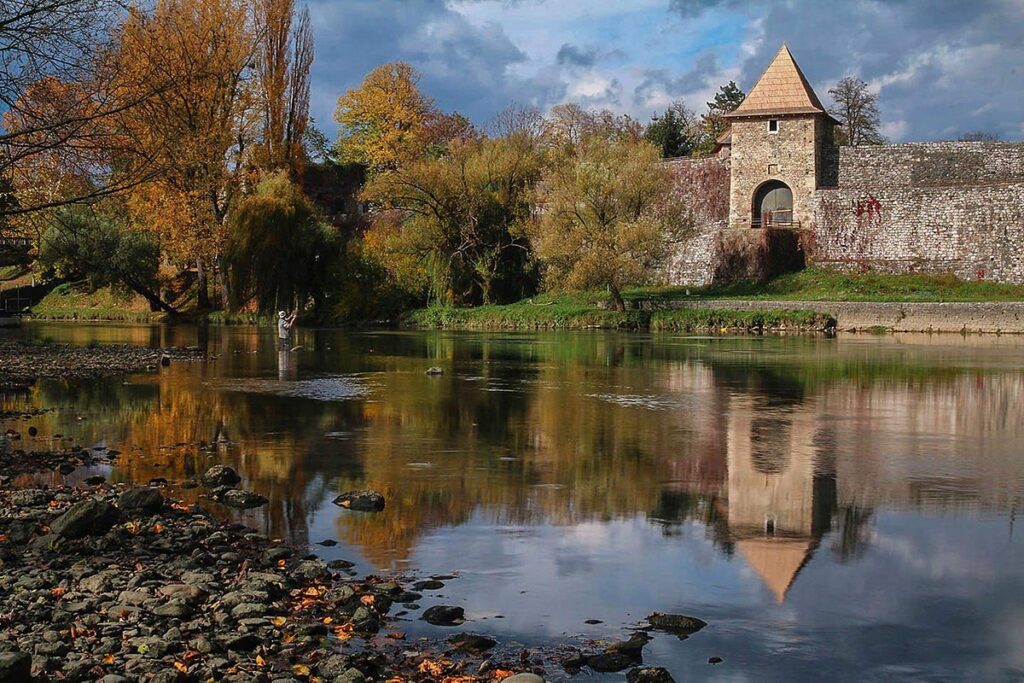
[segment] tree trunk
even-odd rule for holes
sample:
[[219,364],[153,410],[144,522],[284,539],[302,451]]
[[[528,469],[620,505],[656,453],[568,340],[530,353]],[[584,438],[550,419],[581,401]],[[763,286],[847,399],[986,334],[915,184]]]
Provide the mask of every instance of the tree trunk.
[[224,256],[218,257],[218,268],[220,288],[221,308],[226,311],[230,309],[230,297],[227,267],[227,260]]
[[197,309],[204,311],[210,309],[210,304],[208,290],[207,273],[202,259],[197,259],[197,280],[196,284],[197,294]]
[[143,286],[131,281],[125,281],[125,284],[133,291],[145,298],[153,311],[160,310],[165,312],[172,316],[177,316],[179,311],[163,300],[154,292],[147,287]]
[[610,294],[612,298],[612,302],[615,310],[619,312],[625,312],[625,304],[621,293],[615,284],[610,284],[609,287]]

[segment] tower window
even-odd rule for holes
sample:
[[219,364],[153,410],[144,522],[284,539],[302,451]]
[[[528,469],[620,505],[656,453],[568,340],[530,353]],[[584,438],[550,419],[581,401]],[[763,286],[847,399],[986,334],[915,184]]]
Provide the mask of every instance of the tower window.
[[779,120],[775,119],[770,119],[767,123],[767,129],[769,133],[779,133]]

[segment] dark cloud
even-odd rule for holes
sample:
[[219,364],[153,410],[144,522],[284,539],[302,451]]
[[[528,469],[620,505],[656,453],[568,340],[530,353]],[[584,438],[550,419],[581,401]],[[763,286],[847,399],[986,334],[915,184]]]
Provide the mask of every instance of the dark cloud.
[[407,61],[423,75],[421,86],[445,110],[456,110],[477,121],[486,121],[518,95],[521,99],[520,84],[509,82],[506,69],[526,57],[498,25],[474,26],[440,0],[351,0],[344,2],[333,0],[313,0],[310,4],[316,40],[316,56],[312,78],[312,112],[321,128],[332,132],[336,128],[331,119],[336,99],[348,89],[357,86],[370,70],[386,62]]
[[1014,140],[1024,135],[1024,19],[1024,4],[1016,0],[856,0],[840,3],[805,0],[765,3],[748,0],[672,0],[671,9],[687,18],[715,8],[735,11],[740,15],[756,17],[756,48],[741,65],[740,86],[748,90],[784,40],[823,99],[828,99],[826,88],[844,75],[857,74],[879,90],[883,121],[902,139],[928,139],[954,137],[968,130],[988,130]]
[[584,48],[573,45],[569,43],[564,43],[558,51],[556,57],[556,62],[560,65],[565,65],[585,67],[593,66],[597,60],[597,50],[594,48]]

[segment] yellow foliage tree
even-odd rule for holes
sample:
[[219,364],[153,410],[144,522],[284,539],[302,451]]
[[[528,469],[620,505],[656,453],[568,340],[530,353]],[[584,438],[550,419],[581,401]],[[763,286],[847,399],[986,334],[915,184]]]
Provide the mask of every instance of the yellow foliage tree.
[[624,310],[622,288],[647,283],[669,255],[671,247],[690,230],[684,205],[672,192],[671,172],[660,162],[659,150],[647,142],[596,136],[583,141],[572,155],[553,165],[538,186],[539,219],[534,223],[536,251],[547,267],[545,277],[552,286],[578,290],[607,286],[616,310]]
[[375,171],[393,169],[422,155],[430,142],[429,123],[437,116],[432,100],[422,94],[418,87],[419,73],[408,64],[400,62],[382,65],[368,74],[360,86],[347,92],[339,98],[334,118],[340,126],[339,144],[342,157],[345,161],[362,164]]
[[153,11],[131,10],[118,35],[117,66],[119,97],[130,101],[141,88],[156,94],[119,115],[119,125],[141,157],[156,161],[161,173],[152,181],[136,189],[129,202],[138,220],[161,237],[163,247],[171,257],[197,265],[199,307],[206,307],[206,273],[223,257],[224,223],[240,189],[247,147],[257,128],[256,101],[249,72],[257,37],[246,1],[242,0],[158,0]]

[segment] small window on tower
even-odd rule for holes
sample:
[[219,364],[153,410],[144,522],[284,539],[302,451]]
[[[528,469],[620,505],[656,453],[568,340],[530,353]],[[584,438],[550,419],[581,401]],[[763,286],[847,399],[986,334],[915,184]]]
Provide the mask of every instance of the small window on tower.
[[768,127],[767,129],[769,133],[778,133],[779,129],[779,120],[772,119],[768,121]]
[[776,164],[769,164],[767,169],[768,175],[777,175],[778,173],[778,165]]

